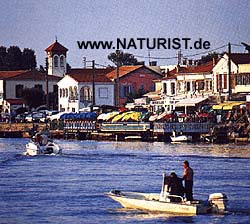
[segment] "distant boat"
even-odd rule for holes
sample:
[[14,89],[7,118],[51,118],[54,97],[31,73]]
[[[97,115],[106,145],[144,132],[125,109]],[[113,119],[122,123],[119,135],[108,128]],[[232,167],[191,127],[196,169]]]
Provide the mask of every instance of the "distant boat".
[[26,145],[26,151],[24,154],[29,156],[44,155],[52,155],[61,154],[62,152],[62,150],[57,144],[50,140],[47,139],[49,138],[45,135],[40,135],[40,137],[41,141],[36,141],[36,139],[34,138],[28,143]]
[[179,136],[175,136],[177,137],[171,136],[170,137],[172,142],[185,142],[192,141],[192,136],[185,135],[181,135]]
[[173,130],[173,134],[171,137],[170,135],[171,141],[172,142],[176,143],[181,142],[185,142],[192,141],[192,136],[186,135],[181,134],[181,135],[176,136],[175,130],[174,132]]

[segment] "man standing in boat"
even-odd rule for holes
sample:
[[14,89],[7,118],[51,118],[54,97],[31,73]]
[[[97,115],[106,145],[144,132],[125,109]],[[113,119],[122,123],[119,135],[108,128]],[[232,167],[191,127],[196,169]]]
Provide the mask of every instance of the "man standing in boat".
[[184,172],[183,177],[183,179],[185,183],[185,193],[187,201],[192,201],[193,199],[193,170],[189,165],[189,163],[186,159],[183,163]]

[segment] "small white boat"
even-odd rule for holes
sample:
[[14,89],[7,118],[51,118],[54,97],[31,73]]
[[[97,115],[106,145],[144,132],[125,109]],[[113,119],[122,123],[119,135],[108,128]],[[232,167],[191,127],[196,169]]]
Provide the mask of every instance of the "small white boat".
[[53,154],[53,155],[57,154],[61,154],[62,150],[60,149],[58,145],[53,142],[50,142],[50,141],[45,145],[44,146],[37,144],[39,143],[32,142],[28,142],[30,143],[26,144],[26,150],[25,155],[33,156],[38,155],[46,154],[49,155]]
[[43,135],[41,135],[40,137],[39,135],[41,141],[37,141],[33,140],[26,144],[26,151],[24,154],[26,155],[33,156],[45,154],[45,155],[49,155],[54,154],[52,155],[61,154],[62,152],[62,150],[57,144],[50,140],[48,140],[47,136]]
[[181,135],[177,136],[170,136],[171,140],[171,142],[185,142],[192,141],[192,136],[184,135]]
[[176,143],[181,142],[185,142],[192,141],[192,136],[186,135],[181,134],[181,135],[176,136],[175,130],[174,132],[173,130],[173,134],[174,135],[170,136],[171,140],[171,142]]
[[[176,195],[170,195],[166,192],[167,186],[165,184],[164,175],[162,190],[160,194],[154,193],[125,192],[117,190],[113,190],[106,194],[107,196],[121,204],[123,207],[131,209],[137,209],[145,211],[170,213],[192,215],[212,213],[225,213],[227,206],[227,196],[222,193],[214,193],[209,195],[209,199],[205,201],[201,201],[197,200],[193,201],[186,201],[183,197]],[[179,202],[172,202],[177,201]],[[175,198],[175,200],[172,199]]]

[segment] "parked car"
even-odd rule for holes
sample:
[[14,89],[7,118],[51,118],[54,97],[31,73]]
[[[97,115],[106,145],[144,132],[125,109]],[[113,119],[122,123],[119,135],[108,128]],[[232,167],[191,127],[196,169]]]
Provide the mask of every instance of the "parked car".
[[28,115],[24,113],[25,114],[18,114],[15,118],[15,122],[20,123],[26,122],[25,121],[25,117]]
[[46,117],[44,113],[40,113],[34,112],[30,114],[29,114],[25,117],[25,121],[28,122],[45,122]]

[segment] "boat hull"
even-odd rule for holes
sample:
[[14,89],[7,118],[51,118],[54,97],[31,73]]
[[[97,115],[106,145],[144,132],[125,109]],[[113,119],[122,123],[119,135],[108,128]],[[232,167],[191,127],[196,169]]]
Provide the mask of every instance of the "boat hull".
[[177,137],[171,136],[170,137],[172,142],[183,142],[192,141],[192,136],[180,135],[182,136],[175,136]]
[[61,154],[62,151],[61,150],[59,146],[53,142],[48,142],[46,145],[42,146],[34,142],[28,142],[30,143],[26,144],[26,150],[25,155],[33,156],[47,154],[49,155],[54,154]]
[[191,215],[204,214],[208,213],[211,208],[211,206],[200,203],[195,203],[193,204],[189,202],[181,202],[177,203],[173,202],[161,201],[160,200],[159,194],[148,194],[132,192],[123,192],[119,195],[111,192],[106,195],[121,204],[122,206],[126,208],[133,209],[145,210],[153,212],[163,212],[170,213],[187,214]]

